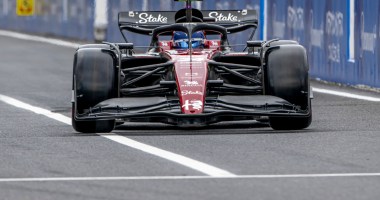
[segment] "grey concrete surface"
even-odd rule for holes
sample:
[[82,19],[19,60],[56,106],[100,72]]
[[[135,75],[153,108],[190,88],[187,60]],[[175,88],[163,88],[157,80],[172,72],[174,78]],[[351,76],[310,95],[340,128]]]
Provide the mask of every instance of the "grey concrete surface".
[[[380,173],[380,103],[352,99],[317,93],[313,102],[313,123],[308,129],[300,131],[275,131],[264,124],[249,121],[236,123],[224,123],[216,124],[204,129],[186,130],[160,124],[135,124],[127,123],[119,127],[114,133],[201,161],[239,175],[346,173]],[[0,101],[0,178],[80,177],[119,176],[183,176],[204,175],[199,172],[174,163],[111,141],[96,135],[78,134],[69,126],[37,114],[8,105]],[[83,181],[39,182],[0,182],[0,199],[346,199],[380,199],[380,176],[364,177],[277,178],[166,180]],[[30,104],[70,116],[72,61],[75,49],[4,37],[0,37],[0,94],[7,95]],[[313,81],[313,86],[379,97],[378,93],[369,92],[329,85]]]

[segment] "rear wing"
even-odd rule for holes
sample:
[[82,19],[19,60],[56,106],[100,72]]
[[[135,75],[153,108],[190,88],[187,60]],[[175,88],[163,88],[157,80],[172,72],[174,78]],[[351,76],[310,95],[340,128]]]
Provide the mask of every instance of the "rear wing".
[[[165,25],[169,25],[177,23],[182,23],[181,18],[184,9],[177,12],[175,11],[152,11],[146,12],[142,11],[138,11],[120,12],[118,18],[119,26],[121,31],[126,30],[137,33],[147,35],[151,34],[154,29],[161,26]],[[258,22],[257,12],[254,10],[222,10],[218,11],[212,10],[202,10],[192,9],[195,22],[201,22],[219,25],[225,27],[228,33],[233,33],[242,31],[246,30],[250,28],[257,28]]]

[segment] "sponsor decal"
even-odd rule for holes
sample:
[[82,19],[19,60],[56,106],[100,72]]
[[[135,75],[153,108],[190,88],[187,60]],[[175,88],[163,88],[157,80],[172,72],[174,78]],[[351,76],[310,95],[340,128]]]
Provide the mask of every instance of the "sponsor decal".
[[177,59],[177,61],[182,62],[192,62],[192,63],[196,62],[200,62],[206,60],[202,57],[198,57],[194,56],[190,59],[190,57],[182,57]]
[[322,48],[323,42],[324,31],[321,29],[316,29],[312,28],[311,31],[311,45],[314,46],[321,48]]
[[216,11],[214,11],[209,13],[209,17],[215,18],[216,20],[216,22],[237,22],[239,21],[237,16],[234,15],[230,13],[227,14],[229,15],[225,15],[222,13],[220,13]]
[[186,80],[184,81],[185,85],[181,85],[181,87],[195,87],[202,86],[197,82],[199,81],[190,81]]
[[[177,62],[178,66],[181,68],[205,68],[205,62],[197,61],[179,61],[181,62]],[[187,73],[187,75],[184,75],[189,77],[191,73]],[[194,72],[193,74],[195,74]]]
[[339,43],[337,44],[333,43],[328,45],[328,53],[327,51],[328,59],[330,60],[337,63],[340,63],[340,57],[341,59],[340,55],[341,55],[340,49],[340,45]]
[[[202,69],[205,67],[202,65],[198,65],[184,64],[186,65],[181,65],[180,68],[189,69],[187,68],[198,69]],[[196,78],[200,76],[194,77],[194,76],[191,78]],[[188,77],[190,76],[185,76],[185,78]]]
[[[365,29],[365,23],[364,14],[362,11],[361,18],[361,23],[362,21],[361,30],[361,38],[362,50],[367,51],[374,53],[375,53],[377,36],[376,32],[377,28],[377,24],[373,25],[373,31],[371,32],[366,32]],[[361,55],[362,57],[362,54]]]
[[182,105],[182,109],[183,108],[186,110],[191,110],[189,109],[193,110],[193,109],[197,110],[201,110],[203,105],[203,102],[199,100],[186,100],[184,105]]
[[198,91],[194,91],[185,90],[181,91],[182,96],[191,95],[203,95],[203,92]]
[[156,17],[151,14],[145,13],[140,13],[139,15],[140,21],[139,19],[139,23],[143,24],[148,23],[167,23],[168,21],[167,17],[163,16],[160,14],[157,16]]
[[186,85],[198,85],[198,81],[190,81],[186,80],[184,81]]
[[[196,76],[200,75],[197,73],[185,73],[186,78],[187,77]],[[186,82],[186,81],[185,80],[185,82]]]
[[294,8],[290,6],[288,8],[288,12],[287,23],[288,27],[295,30],[304,30],[304,11],[302,8],[296,7],[298,8]]
[[334,13],[330,11],[329,10],[326,14],[326,27],[325,25],[327,35],[335,36],[339,37],[343,36],[343,24],[344,20],[343,13],[341,12],[336,12]]
[[[191,77],[192,80],[204,80],[204,77],[200,76],[196,76],[198,77]],[[181,76],[183,77],[179,77],[182,79],[189,78],[187,77]]]
[[182,65],[187,65],[198,64],[198,65],[203,63],[199,61],[180,61],[179,64]]

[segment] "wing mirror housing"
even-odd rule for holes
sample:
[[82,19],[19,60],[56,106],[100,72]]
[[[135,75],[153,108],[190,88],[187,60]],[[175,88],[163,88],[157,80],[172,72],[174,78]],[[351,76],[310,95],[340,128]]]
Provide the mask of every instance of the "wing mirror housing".
[[124,49],[128,50],[132,50],[134,47],[133,43],[119,43],[117,44],[120,50]]
[[247,47],[250,48],[261,47],[262,45],[262,41],[247,41]]
[[247,41],[247,43],[248,53],[252,53],[259,52],[262,47],[262,43],[263,45],[262,41]]

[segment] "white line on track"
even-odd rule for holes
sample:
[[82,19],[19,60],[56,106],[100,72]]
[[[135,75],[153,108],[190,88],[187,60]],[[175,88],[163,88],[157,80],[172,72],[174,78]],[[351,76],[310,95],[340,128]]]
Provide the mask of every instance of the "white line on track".
[[37,36],[30,35],[16,32],[3,30],[0,30],[0,36],[5,36],[14,38],[19,39],[33,41],[46,43],[55,45],[67,47],[72,48],[77,48],[80,44],[57,39],[48,38]]
[[122,177],[124,176],[118,177],[55,177],[33,178],[0,178],[0,183],[3,182],[46,182],[69,181],[117,181],[140,180],[175,180],[208,179],[214,179],[212,180],[219,179],[268,179],[291,178],[336,178],[343,177],[341,178],[348,177],[380,177],[380,173],[340,173],[336,174],[297,174],[275,175],[250,175],[228,176],[219,176],[215,177],[211,176],[140,176]]
[[51,112],[51,111],[28,104],[13,98],[3,95],[0,94],[0,101],[2,101],[10,105],[26,110],[34,112],[34,113],[43,115],[61,122],[71,125],[71,120],[70,118],[60,114]]
[[100,134],[101,136],[133,148],[138,149],[147,153],[163,158],[167,159],[180,164],[209,175],[214,177],[235,176],[234,174],[207,164],[203,163],[193,159],[177,154],[148,145],[135,141],[123,136],[112,134]]
[[[182,165],[198,171],[213,177],[230,177],[235,175],[227,171],[207,164],[187,157],[164,150],[130,139],[129,138],[111,133],[106,134],[97,134],[103,137],[119,143],[130,147],[171,161]],[[68,117],[61,114],[51,112],[51,111],[25,103],[13,98],[0,94],[0,100],[10,105],[30,111],[34,112],[34,113],[43,115],[52,119],[62,122],[66,124],[71,125],[71,118]]]
[[321,93],[338,96],[349,98],[357,99],[362,100],[376,102],[380,102],[380,98],[377,98],[368,96],[360,95],[345,92],[333,91],[335,90],[330,90],[319,88],[312,87],[313,92]]

